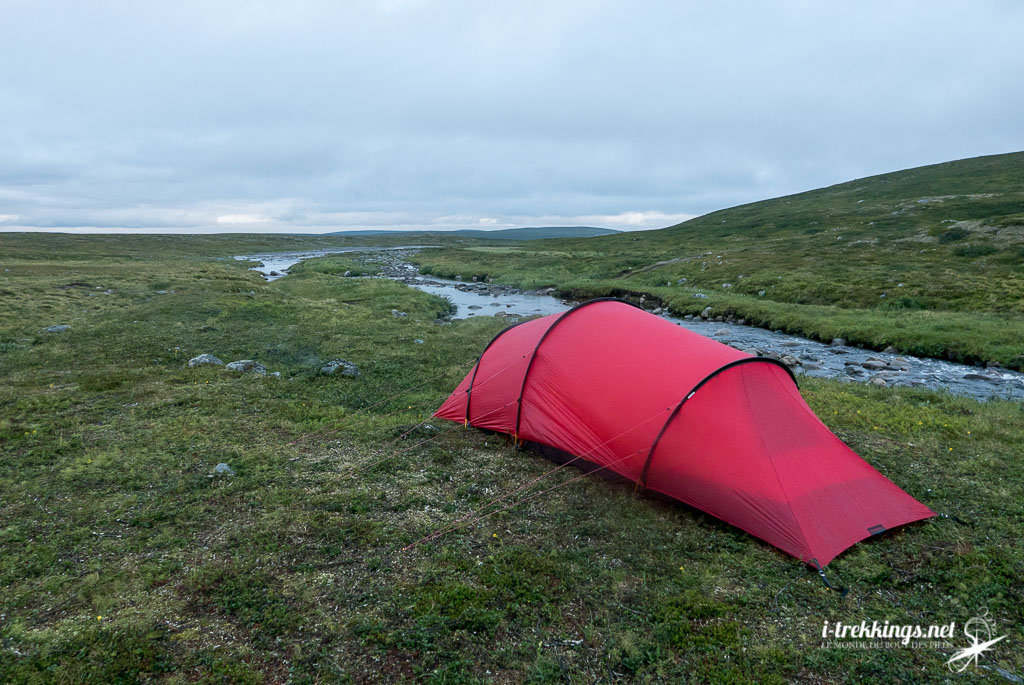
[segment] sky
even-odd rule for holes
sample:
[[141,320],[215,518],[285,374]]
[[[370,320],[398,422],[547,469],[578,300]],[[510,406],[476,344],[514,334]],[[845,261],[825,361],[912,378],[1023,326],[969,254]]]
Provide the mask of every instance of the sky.
[[588,225],[627,230],[661,228],[713,210],[913,166],[1024,149],[1024,3],[1015,0],[842,2],[791,1],[705,2],[570,0],[294,0],[279,2],[205,0],[198,2],[0,0],[0,230],[176,232],[318,232],[364,229],[506,228],[515,226]]

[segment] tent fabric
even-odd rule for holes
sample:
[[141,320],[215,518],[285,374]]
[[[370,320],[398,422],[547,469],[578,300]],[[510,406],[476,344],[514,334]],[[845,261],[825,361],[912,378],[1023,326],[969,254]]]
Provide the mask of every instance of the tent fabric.
[[586,302],[566,312],[533,319],[503,330],[483,351],[477,363],[434,415],[440,418],[502,433],[567,452],[725,521],[820,569],[854,543],[888,529],[936,515],[878,472],[829,431],[805,403],[788,368],[775,360],[755,357],[688,330],[621,300],[605,298]]

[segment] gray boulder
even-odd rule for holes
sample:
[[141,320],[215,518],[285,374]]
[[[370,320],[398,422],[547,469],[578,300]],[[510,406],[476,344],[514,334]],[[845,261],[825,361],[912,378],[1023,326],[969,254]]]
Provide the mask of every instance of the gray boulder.
[[60,324],[58,325],[51,325],[44,329],[44,332],[51,333],[62,333],[70,330],[72,326],[64,324]]
[[707,299],[708,297],[706,294],[702,293],[694,293],[692,296],[693,299]]
[[992,383],[999,383],[1002,379],[998,377],[990,376],[985,375],[976,373],[967,373],[962,376],[963,379],[968,380],[981,380],[986,381]]
[[245,373],[253,373],[262,376],[267,376],[267,369],[261,364],[253,360],[239,360],[226,364],[225,369],[227,370]]
[[345,377],[356,378],[360,377],[361,373],[356,365],[343,359],[333,359],[325,364],[320,370],[323,375],[336,375]]
[[392,309],[391,312],[392,316],[396,318],[401,318],[409,316],[406,312],[400,311],[396,309]]
[[712,312],[712,307],[708,306],[700,313],[700,317],[705,319],[709,318]]
[[882,387],[887,387],[887,381],[883,378],[877,376],[872,378],[869,382],[872,385]]
[[835,338],[831,341],[830,345],[833,346],[845,346],[846,344],[846,340],[842,338]]
[[881,361],[873,360],[869,360],[862,363],[861,366],[866,369],[874,371],[879,371],[886,368],[888,366],[885,362]]
[[687,282],[687,278],[684,277],[682,278],[677,279],[677,284],[681,285],[686,283]]
[[760,297],[764,297],[766,293],[766,291],[764,290],[759,290],[757,294]]
[[883,349],[882,352],[888,354],[898,354],[899,351],[894,347],[890,345]]
[[845,366],[845,373],[851,376],[857,376],[861,375],[865,373],[863,369],[857,366]]
[[189,360],[187,364],[190,368],[206,365],[222,365],[225,363],[215,356],[211,354],[204,353]]
[[226,463],[218,463],[214,469],[214,474],[218,475],[227,476],[233,476],[236,474],[231,467]]

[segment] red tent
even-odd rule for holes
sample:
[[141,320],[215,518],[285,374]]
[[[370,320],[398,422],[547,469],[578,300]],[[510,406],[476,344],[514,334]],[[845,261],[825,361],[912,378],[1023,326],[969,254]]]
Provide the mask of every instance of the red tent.
[[820,569],[845,549],[871,535],[936,514],[889,481],[830,432],[803,400],[791,371],[779,361],[750,355],[680,327],[621,300],[599,298],[562,313],[538,318],[505,329],[484,349],[479,361],[435,414],[440,418],[513,435],[518,439],[556,448],[637,482],[639,486],[678,499],[742,529]]

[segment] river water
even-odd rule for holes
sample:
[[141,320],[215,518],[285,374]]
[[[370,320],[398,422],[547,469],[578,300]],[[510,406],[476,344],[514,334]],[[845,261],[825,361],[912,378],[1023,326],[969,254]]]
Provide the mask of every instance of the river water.
[[[983,400],[994,398],[1024,400],[1024,374],[999,368],[981,368],[935,359],[872,351],[853,346],[825,344],[798,336],[735,323],[690,317],[680,318],[655,310],[662,318],[723,343],[757,354],[783,359],[799,374],[836,379],[845,382],[871,382],[879,385],[941,389]],[[285,275],[288,268],[303,260],[343,252],[373,253],[366,260],[379,266],[377,276],[399,281],[426,292],[448,298],[456,307],[455,319],[483,316],[500,316],[512,323],[524,317],[562,312],[579,303],[559,300],[547,292],[531,292],[489,283],[464,282],[422,275],[404,259],[416,248],[410,246],[391,248],[372,247],[241,256],[235,259],[257,261],[261,264],[254,268],[270,281]]]

